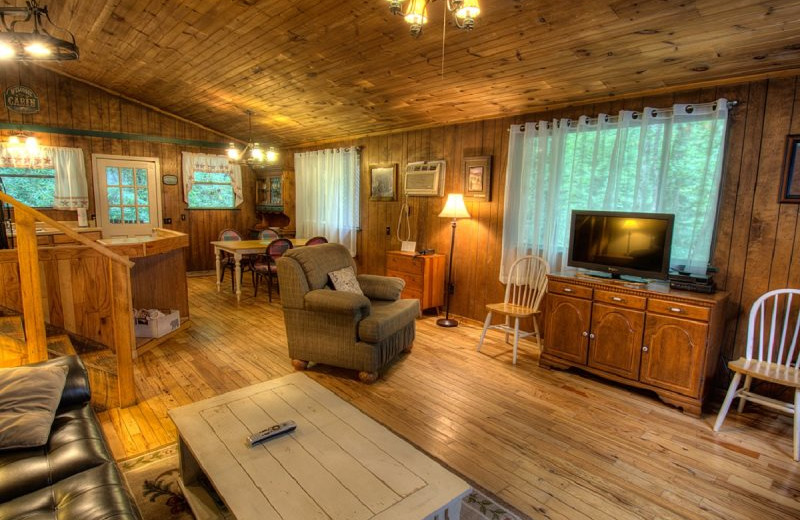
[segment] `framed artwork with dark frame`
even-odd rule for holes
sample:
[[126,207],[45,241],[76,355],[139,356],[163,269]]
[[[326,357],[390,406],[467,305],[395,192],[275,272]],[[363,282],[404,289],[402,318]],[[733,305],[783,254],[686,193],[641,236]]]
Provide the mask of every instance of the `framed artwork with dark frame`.
[[392,201],[396,200],[397,194],[397,177],[398,171],[397,162],[392,164],[370,165],[369,169],[370,173],[370,201]]
[[465,157],[463,163],[465,198],[487,202],[491,200],[491,178],[492,156],[480,156],[476,157]]
[[784,167],[781,179],[781,185],[779,199],[779,203],[800,203],[800,134],[796,134],[787,136],[786,150],[784,158]]

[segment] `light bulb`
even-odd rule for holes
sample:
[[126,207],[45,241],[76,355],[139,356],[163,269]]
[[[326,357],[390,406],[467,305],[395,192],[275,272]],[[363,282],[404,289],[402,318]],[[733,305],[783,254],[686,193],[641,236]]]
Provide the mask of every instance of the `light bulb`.
[[25,46],[25,51],[29,54],[36,57],[48,56],[52,52],[50,48],[41,42],[33,42]]
[[33,136],[29,136],[25,138],[25,147],[32,151],[36,149],[38,145],[38,140]]
[[16,54],[16,52],[12,46],[7,43],[3,42],[4,43],[0,43],[0,59],[8,59],[14,57]]
[[227,154],[230,159],[235,161],[240,159],[240,155],[239,150],[235,147],[234,143],[229,143],[229,147],[226,151]]
[[250,155],[253,160],[258,161],[260,162],[264,160],[264,155],[263,151],[260,147],[259,143],[254,143]]
[[409,9],[404,18],[406,22],[414,26],[420,26],[427,22],[427,4],[425,0],[413,0],[409,7]]
[[21,144],[21,143],[20,139],[18,135],[10,135],[8,139],[8,144],[12,146],[17,146]]
[[268,149],[266,153],[266,157],[267,161],[272,162],[273,162],[277,159],[278,155],[276,151],[274,149],[270,148],[271,149]]

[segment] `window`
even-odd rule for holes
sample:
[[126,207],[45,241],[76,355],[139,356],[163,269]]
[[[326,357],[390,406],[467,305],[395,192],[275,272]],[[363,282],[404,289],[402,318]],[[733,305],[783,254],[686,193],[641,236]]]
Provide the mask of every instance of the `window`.
[[643,113],[624,111],[617,117],[601,115],[596,119],[582,117],[576,123],[566,120],[525,124],[524,128],[513,126],[509,147],[509,167],[507,173],[501,281],[514,259],[527,254],[538,254],[545,257],[553,270],[563,270],[566,266],[571,210],[580,209],[672,213],[676,215],[671,256],[671,265],[683,264],[691,270],[704,272],[710,256],[721,176],[727,117],[727,100],[722,99],[702,105],[676,105],[670,109],[645,109]]
[[55,183],[55,170],[51,168],[24,168],[0,167],[0,188],[12,197],[29,206],[36,208],[50,208],[54,207]]
[[232,163],[226,155],[217,155],[187,152],[182,152],[184,199],[190,209],[233,209],[243,204],[241,168],[238,164]]
[[106,168],[106,182],[108,213],[108,222],[114,224],[146,224],[151,222],[148,184],[148,172],[146,168],[136,168],[111,166]]
[[234,192],[230,175],[226,173],[218,173],[196,171],[192,173],[193,180],[192,187],[188,197],[188,203],[190,208],[234,208]]

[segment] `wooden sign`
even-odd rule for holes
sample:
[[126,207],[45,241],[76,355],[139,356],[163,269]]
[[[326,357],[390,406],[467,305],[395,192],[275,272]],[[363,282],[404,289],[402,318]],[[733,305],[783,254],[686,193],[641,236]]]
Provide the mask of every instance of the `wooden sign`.
[[19,113],[28,114],[38,113],[40,109],[40,104],[38,96],[32,89],[26,86],[19,85],[13,86],[7,88],[4,95],[5,104],[8,109]]

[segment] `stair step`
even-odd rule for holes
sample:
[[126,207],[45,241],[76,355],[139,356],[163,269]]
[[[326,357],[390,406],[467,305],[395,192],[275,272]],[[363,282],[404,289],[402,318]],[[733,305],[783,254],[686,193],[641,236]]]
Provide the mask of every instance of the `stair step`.
[[23,325],[21,316],[0,316],[0,333],[13,338],[19,341],[25,342]]
[[75,355],[76,351],[70,338],[70,337],[64,334],[52,336],[47,337],[47,347],[51,357],[56,357],[68,355]]

